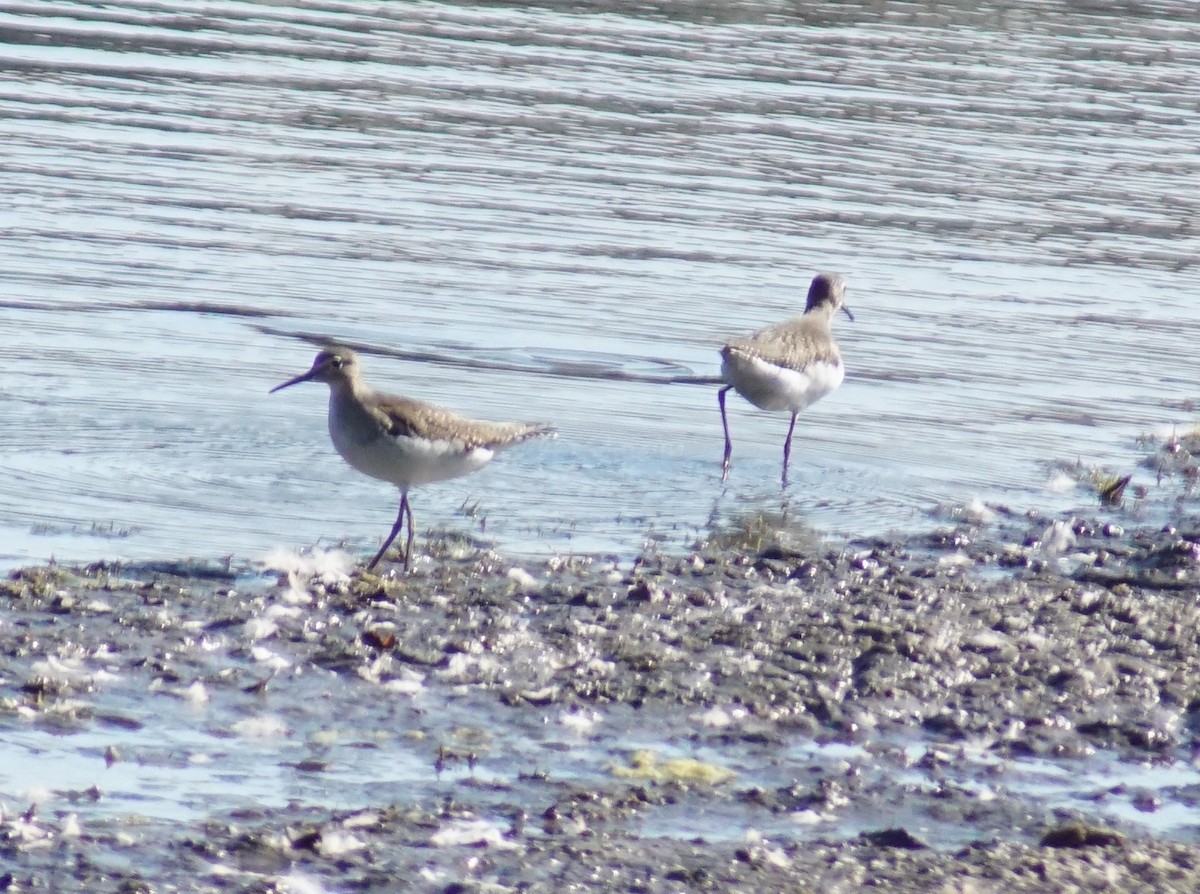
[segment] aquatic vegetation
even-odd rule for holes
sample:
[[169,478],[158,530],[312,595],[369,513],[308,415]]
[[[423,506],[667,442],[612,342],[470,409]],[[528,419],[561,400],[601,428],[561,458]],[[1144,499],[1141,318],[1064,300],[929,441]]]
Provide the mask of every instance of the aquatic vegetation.
[[655,752],[648,750],[639,750],[632,755],[628,765],[610,764],[610,770],[617,778],[629,778],[646,780],[658,783],[674,782],[687,784],[716,785],[733,779],[737,774],[727,768],[693,758],[676,758],[660,759]]
[[1063,481],[1072,482],[1093,494],[1102,506],[1111,507],[1123,506],[1128,489],[1139,501],[1147,495],[1144,486],[1136,485],[1130,490],[1129,486],[1133,478],[1132,474],[1118,472],[1104,467],[1085,464],[1082,460],[1069,461],[1060,461],[1049,464],[1051,483],[1050,489],[1060,491],[1070,488],[1069,484],[1064,488],[1059,482]]
[[1100,472],[1093,477],[1093,484],[1102,504],[1106,506],[1118,506],[1123,502],[1125,491],[1132,478],[1129,474],[1119,475]]

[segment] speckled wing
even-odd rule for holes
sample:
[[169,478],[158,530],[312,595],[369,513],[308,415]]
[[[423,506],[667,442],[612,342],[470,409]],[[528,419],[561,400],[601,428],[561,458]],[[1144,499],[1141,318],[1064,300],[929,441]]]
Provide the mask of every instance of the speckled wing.
[[536,437],[553,434],[553,427],[543,424],[491,422],[472,420],[432,404],[404,397],[379,395],[372,411],[392,437],[416,437],[433,441],[462,442],[467,449],[481,448],[498,449]]
[[836,344],[830,336],[828,328],[810,317],[802,317],[764,328],[747,337],[729,341],[722,350],[723,355],[732,359],[745,359],[756,358],[783,368],[800,371],[814,362],[835,365],[840,364],[840,353]]

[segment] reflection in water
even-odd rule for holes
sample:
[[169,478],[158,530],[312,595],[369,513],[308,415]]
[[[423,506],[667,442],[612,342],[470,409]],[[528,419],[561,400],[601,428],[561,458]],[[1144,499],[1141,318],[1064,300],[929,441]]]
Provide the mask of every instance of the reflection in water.
[[[730,408],[746,442],[726,491],[720,488],[720,423],[713,386],[722,339],[800,312],[804,285],[817,269],[845,270],[859,323],[840,335],[848,378],[837,394],[800,416],[789,491],[816,530],[839,536],[926,525],[930,506],[973,500],[1061,508],[1082,497],[1044,491],[1046,463],[1065,459],[1135,471],[1138,433],[1189,422],[1198,368],[1189,340],[1198,310],[1193,76],[1200,58],[1191,3],[1148,4],[1115,15],[1065,4],[612,3],[584,13],[575,5],[208,4],[203,12],[136,3],[107,7],[69,3],[2,10],[4,175],[0,370],[4,431],[0,502],[7,558],[252,558],[274,547],[387,524],[391,500],[341,467],[326,447],[321,398],[269,403],[265,391],[328,337],[393,360],[380,381],[474,417],[552,419],[563,437],[487,472],[479,492],[507,509],[486,530],[508,552],[605,551],[629,557],[647,541],[681,544],[736,515],[778,505],[778,420],[745,407]],[[429,489],[430,517],[452,526],[474,483]]]

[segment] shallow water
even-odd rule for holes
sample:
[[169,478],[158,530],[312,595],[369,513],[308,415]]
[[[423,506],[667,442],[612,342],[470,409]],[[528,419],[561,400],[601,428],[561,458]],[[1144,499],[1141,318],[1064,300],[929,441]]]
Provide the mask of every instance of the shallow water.
[[1200,51],[1194,3],[1157,3],[1113,15],[1047,3],[955,4],[606,4],[601,6],[214,2],[197,11],[185,4],[51,2],[0,7],[1,268],[0,422],[0,524],[3,560],[257,556],[274,547],[346,540],[365,555],[393,518],[395,493],[344,468],[325,435],[323,387],[266,393],[310,364],[313,337],[333,336],[363,347],[370,382],[484,418],[552,419],[562,438],[511,452],[483,473],[417,493],[417,526],[474,531],[514,554],[582,550],[634,555],[649,538],[679,545],[737,514],[779,510],[778,464],[786,420],[731,401],[736,463],[727,489],[719,483],[721,432],[714,387],[663,382],[716,375],[718,341],[797,313],[814,270],[844,272],[857,322],[836,325],[849,371],[845,386],[801,419],[787,504],[794,516],[830,535],[922,526],[932,505],[974,499],[1066,509],[1091,495],[1046,493],[1047,461],[1076,459],[1132,471],[1136,434],[1191,423],[1200,362],[1191,348],[1200,308],[1195,79]]
[[[470,805],[477,815],[506,828],[506,817],[554,799],[554,792],[639,785],[643,779],[623,776],[638,751],[648,751],[657,761],[692,760],[730,776],[723,783],[692,785],[689,797],[644,811],[629,829],[647,837],[722,841],[742,839],[748,829],[783,838],[850,837],[885,825],[902,825],[937,847],[954,847],[990,834],[1012,836],[1011,810],[1048,815],[1059,808],[1182,842],[1195,839],[1200,770],[1192,761],[1168,760],[1141,764],[1107,753],[1060,762],[1034,757],[997,758],[983,742],[975,749],[912,740],[858,745],[815,741],[801,733],[783,742],[756,743],[742,732],[755,721],[734,705],[702,711],[660,707],[648,712],[619,705],[573,711],[503,707],[491,693],[455,686],[452,674],[415,675],[409,684],[364,698],[362,680],[304,669],[281,669],[276,694],[235,698],[211,685],[212,700],[147,688],[145,680],[120,677],[97,679],[86,699],[89,722],[81,729],[55,727],[51,716],[6,728],[0,794],[10,814],[37,803],[49,817],[80,816],[86,824],[164,822],[179,830],[240,811],[263,812],[319,804],[348,812],[390,803],[434,803],[446,797]],[[862,778],[853,796],[811,809],[778,811],[755,804],[749,794],[795,788],[815,791],[849,777]],[[960,792],[974,805],[967,823],[960,812],[937,808],[945,790]],[[450,742],[451,755],[439,764],[438,748]]]

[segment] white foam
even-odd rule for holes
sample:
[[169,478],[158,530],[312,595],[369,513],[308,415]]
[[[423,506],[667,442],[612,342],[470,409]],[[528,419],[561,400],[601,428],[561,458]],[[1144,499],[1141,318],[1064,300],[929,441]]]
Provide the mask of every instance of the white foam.
[[1046,482],[1045,489],[1053,493],[1066,493],[1076,488],[1078,483],[1075,479],[1059,471]]
[[603,719],[601,714],[597,711],[577,711],[573,710],[562,714],[558,720],[561,724],[581,736],[590,734]]
[[266,607],[263,612],[264,616],[273,620],[286,619],[295,619],[303,617],[304,611],[299,606],[276,603]]
[[210,699],[209,693],[203,682],[196,680],[185,689],[181,693],[185,701],[194,706],[199,706],[207,703]]
[[281,876],[276,879],[275,885],[281,894],[327,894],[327,889],[317,880],[296,872],[292,872],[285,876]]
[[342,822],[343,827],[348,829],[353,828],[375,828],[383,821],[383,817],[379,812],[372,810],[364,810],[356,814],[346,817]]
[[995,519],[996,513],[979,499],[975,498],[968,502],[962,509],[962,516],[966,521],[977,524],[989,524]]
[[274,620],[262,615],[247,619],[244,623],[243,630],[248,639],[255,641],[272,637],[278,630],[278,626]]
[[943,568],[967,567],[974,565],[974,560],[964,553],[960,551],[949,555],[942,556],[938,558],[938,565]]
[[999,632],[990,630],[980,630],[964,638],[965,642],[977,648],[990,650],[999,649],[1012,644],[1011,638]]
[[346,580],[355,563],[354,557],[342,550],[317,548],[300,551],[293,548],[278,547],[268,552],[261,560],[265,569],[308,578],[315,578],[326,584]]
[[1072,518],[1065,521],[1059,520],[1052,523],[1044,530],[1041,538],[1043,550],[1050,554],[1058,554],[1064,552],[1075,544],[1076,536],[1071,528],[1076,520]]
[[790,865],[790,859],[781,848],[772,846],[759,830],[751,828],[746,831],[745,836],[746,843],[758,848],[760,856],[768,863],[780,868],[784,868]]
[[692,719],[708,727],[720,729],[727,728],[744,720],[747,715],[746,709],[740,708],[726,709],[718,706],[713,706],[705,711],[692,715]]
[[412,697],[419,695],[425,690],[424,675],[406,668],[400,677],[391,679],[384,683],[382,688],[388,691]]
[[506,576],[509,580],[515,584],[518,591],[524,593],[536,592],[541,589],[540,584],[537,579],[523,568],[514,567],[509,569]]
[[277,672],[288,668],[292,665],[289,660],[271,650],[261,646],[255,646],[250,650],[251,658],[255,661],[264,664],[270,669]]
[[263,715],[258,717],[247,718],[234,723],[231,728],[234,733],[247,738],[258,739],[271,739],[286,735],[287,727],[280,718],[269,715]]
[[336,829],[322,830],[318,850],[323,857],[335,857],[361,849],[366,846],[365,842],[347,831]]
[[514,848],[518,846],[504,837],[504,832],[498,824],[484,820],[454,820],[438,829],[430,838],[430,843],[436,847],[448,847],[468,845],[475,846],[481,845],[503,849]]

